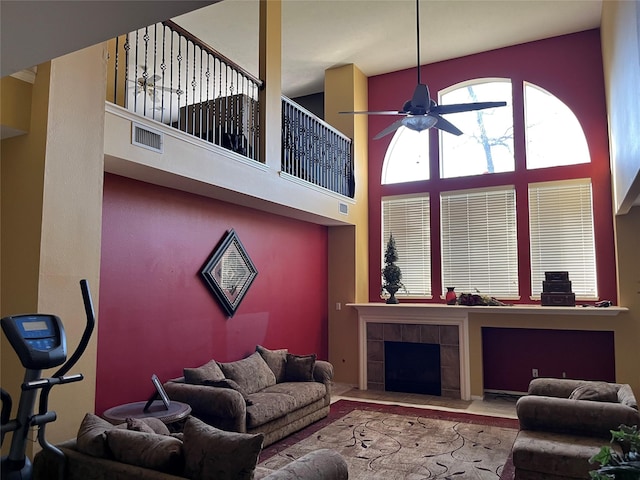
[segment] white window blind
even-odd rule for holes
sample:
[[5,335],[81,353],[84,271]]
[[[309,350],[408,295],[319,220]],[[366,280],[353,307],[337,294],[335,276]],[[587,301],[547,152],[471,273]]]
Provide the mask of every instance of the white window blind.
[[594,299],[598,297],[597,292],[593,214],[591,184],[589,179],[573,181],[563,181],[533,184],[529,185],[529,195],[531,262],[531,292],[538,297],[542,289],[545,271],[568,271],[573,291],[578,297]]
[[389,237],[392,233],[395,240],[398,257],[396,264],[402,271],[402,282],[406,290],[399,290],[395,296],[427,297],[431,295],[430,230],[430,204],[428,196],[417,196],[415,197],[401,197],[382,199],[382,263],[384,267],[384,254]]
[[476,289],[482,294],[502,298],[518,298],[517,238],[515,192],[514,188],[510,186],[501,188],[447,192],[441,194],[442,279],[443,287],[455,287],[457,293],[475,293]]

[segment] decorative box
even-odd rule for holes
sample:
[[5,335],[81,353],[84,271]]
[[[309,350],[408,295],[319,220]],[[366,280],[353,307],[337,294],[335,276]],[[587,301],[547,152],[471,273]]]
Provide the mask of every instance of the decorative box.
[[548,272],[545,272],[545,280],[548,281],[568,281],[569,279],[569,275],[568,271],[552,271]]
[[575,306],[575,293],[544,292],[541,295],[541,306],[568,306],[572,307]]
[[543,292],[560,293],[572,293],[572,281],[549,281],[543,280]]

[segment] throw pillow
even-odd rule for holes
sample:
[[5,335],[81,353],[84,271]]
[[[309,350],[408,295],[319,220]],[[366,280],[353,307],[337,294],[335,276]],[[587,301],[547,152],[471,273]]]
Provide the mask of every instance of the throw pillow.
[[205,381],[204,385],[216,387],[221,388],[225,388],[232,389],[238,391],[242,395],[246,405],[253,405],[253,401],[248,397],[246,392],[242,389],[238,383],[230,379],[224,379],[217,381]]
[[275,385],[276,381],[275,376],[267,364],[258,352],[255,352],[247,358],[235,362],[223,363],[218,363],[225,377],[233,380],[248,394],[255,393],[269,386]]
[[224,379],[225,376],[215,360],[212,360],[207,363],[197,368],[183,368],[183,374],[185,378],[185,382],[191,384],[202,384],[206,381],[215,381]]
[[216,479],[221,480],[252,480],[262,447],[264,437],[263,433],[253,434],[227,432],[208,425],[194,417],[190,417],[185,424],[184,433],[185,476],[194,480]]
[[153,417],[139,419],[137,418],[127,418],[126,421],[128,430],[136,431],[146,433],[153,433],[161,435],[169,435],[170,432],[167,426],[160,419]]
[[568,399],[579,400],[585,400],[605,402],[611,402],[618,403],[618,397],[616,388],[612,385],[602,382],[595,382],[591,383],[587,383],[580,385],[573,390]]
[[257,345],[256,350],[262,357],[273,372],[276,379],[276,383],[280,383],[284,381],[284,376],[288,349],[270,350],[260,345]]
[[316,354],[298,356],[288,353],[285,371],[285,381],[289,382],[304,381],[314,381],[313,373],[316,359]]
[[109,458],[110,454],[106,441],[106,431],[116,428],[115,426],[98,416],[91,413],[87,413],[81,423],[77,436],[77,447],[80,452],[94,457]]
[[182,473],[184,462],[182,452],[182,442],[174,437],[128,430],[113,429],[106,433],[108,445],[115,460],[120,462],[169,473]]

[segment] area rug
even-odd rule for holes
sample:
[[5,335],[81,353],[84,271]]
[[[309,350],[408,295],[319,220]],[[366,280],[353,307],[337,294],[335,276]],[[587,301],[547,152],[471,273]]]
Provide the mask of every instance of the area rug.
[[393,480],[398,479],[416,480],[421,479],[500,479],[517,433],[517,420],[427,409],[340,400],[331,406],[331,411],[328,417],[287,438],[268,447],[262,453],[259,465],[275,470],[315,449],[328,448],[342,453],[349,467],[349,479],[354,480],[377,479]]

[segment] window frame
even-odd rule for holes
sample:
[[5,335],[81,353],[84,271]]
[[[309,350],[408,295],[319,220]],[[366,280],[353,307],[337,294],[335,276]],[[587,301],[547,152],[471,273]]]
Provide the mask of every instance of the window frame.
[[[518,263],[519,304],[536,304],[538,291],[532,292],[529,229],[528,185],[532,183],[583,178],[591,178],[596,261],[598,299],[616,300],[615,256],[613,238],[613,215],[611,209],[612,202],[608,156],[598,155],[600,130],[593,131],[594,139],[589,134],[580,115],[585,113],[582,109],[577,109],[547,86],[540,86],[528,80],[512,77],[514,140],[515,170],[511,172],[441,179],[439,169],[440,160],[439,135],[436,129],[430,129],[430,179],[426,181],[384,185],[379,180],[373,191],[379,191],[378,201],[373,195],[370,201],[370,245],[381,245],[381,225],[376,222],[375,217],[380,208],[380,198],[429,192],[431,200],[431,269],[432,299],[415,299],[419,302],[433,302],[440,303],[447,291],[442,282],[440,215],[440,193],[449,191],[491,187],[511,184],[515,186],[517,210]],[[556,96],[573,111],[583,129],[592,162],[587,164],[567,165],[528,170],[526,166],[524,110],[525,106],[524,95],[525,84],[540,88]],[[381,251],[372,246],[370,253],[370,265],[373,270],[380,265]],[[370,277],[370,299],[375,299],[380,289],[380,282],[373,273]],[[492,79],[484,77],[468,81],[483,83]],[[451,88],[469,83],[461,82]],[[369,179],[375,184],[374,176]],[[496,78],[501,82],[505,78]]]

